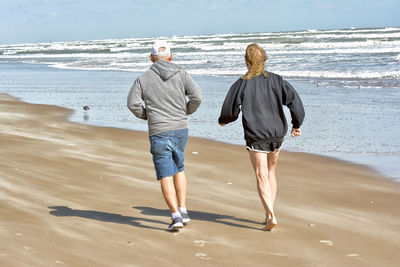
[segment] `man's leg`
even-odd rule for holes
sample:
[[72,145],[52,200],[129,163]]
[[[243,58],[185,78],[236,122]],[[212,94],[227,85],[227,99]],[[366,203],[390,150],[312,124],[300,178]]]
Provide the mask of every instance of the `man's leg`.
[[161,179],[161,187],[162,193],[167,204],[171,212],[171,213],[175,213],[178,211],[177,198],[173,178],[174,177],[171,176]]
[[178,206],[182,208],[186,206],[187,185],[187,179],[184,171],[178,173],[173,176],[174,180],[175,188],[177,196],[178,202]]
[[181,214],[184,223],[191,222],[186,208],[187,184],[187,179],[186,175],[184,171],[184,159],[185,149],[187,141],[188,135],[188,131],[189,130],[185,129],[175,131],[174,142],[173,157],[177,171],[176,175],[173,175],[175,188],[177,196],[178,202],[178,209]]
[[174,177],[170,176],[162,179],[161,180],[161,189],[165,200],[172,214],[172,221],[168,228],[169,231],[175,231],[180,229],[184,226],[184,222],[182,217],[179,211],[178,212],[177,199],[174,183],[173,178]]
[[186,223],[190,222],[190,220],[186,206],[187,185],[187,179],[184,171],[182,171],[174,175],[174,179],[175,187],[177,193],[178,203],[178,209],[181,214],[184,223]]
[[149,137],[151,145],[151,152],[153,156],[154,167],[156,171],[157,177],[160,181],[162,194],[172,214],[172,223],[169,225],[168,230],[177,230],[183,227],[183,219],[180,212],[178,208],[177,195],[175,187],[174,176],[176,175],[171,175],[172,173],[176,173],[177,168],[174,162],[174,154],[172,149],[174,148],[174,132],[165,132],[160,134]]

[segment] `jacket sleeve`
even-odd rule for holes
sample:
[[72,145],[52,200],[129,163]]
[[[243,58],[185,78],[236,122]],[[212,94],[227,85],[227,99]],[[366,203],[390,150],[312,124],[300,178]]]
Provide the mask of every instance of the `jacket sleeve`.
[[242,80],[243,79],[240,79],[234,83],[231,87],[227,94],[221,109],[220,118],[219,116],[218,123],[220,123],[227,124],[236,120],[237,119],[241,109],[241,101],[240,91]]
[[184,77],[183,76],[185,93],[189,100],[186,105],[186,111],[188,115],[193,113],[197,110],[201,103],[202,99],[202,93],[201,89],[194,81],[189,74],[187,74],[185,70],[183,73]]
[[291,122],[293,126],[293,128],[300,128],[303,122],[305,115],[305,113],[303,105],[301,100],[299,96],[295,90],[290,83],[284,80],[283,80],[282,84],[283,90],[283,104],[287,106],[289,108],[292,120]]
[[146,110],[142,103],[143,103],[143,95],[142,90],[139,79],[137,79],[132,86],[129,94],[127,100],[127,106],[132,113],[137,117],[141,119],[147,120],[147,115]]

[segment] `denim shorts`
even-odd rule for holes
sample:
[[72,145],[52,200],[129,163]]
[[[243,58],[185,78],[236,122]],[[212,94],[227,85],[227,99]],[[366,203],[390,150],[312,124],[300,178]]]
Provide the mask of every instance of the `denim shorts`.
[[155,135],[149,136],[151,146],[150,151],[152,153],[154,166],[156,172],[157,180],[167,177],[172,176],[184,170],[184,154],[188,136],[188,129],[183,129],[181,130],[177,130],[160,133]]

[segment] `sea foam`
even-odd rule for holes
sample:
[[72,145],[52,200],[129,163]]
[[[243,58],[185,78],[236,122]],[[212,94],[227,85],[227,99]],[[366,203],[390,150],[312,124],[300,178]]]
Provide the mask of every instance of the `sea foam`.
[[[258,43],[265,49],[269,58],[266,65],[267,70],[279,73],[288,78],[297,78],[308,79],[312,81],[326,79],[323,84],[329,85],[333,78],[336,86],[339,80],[345,86],[349,86],[348,79],[358,79],[358,84],[368,84],[371,79],[386,79],[381,86],[400,87],[400,27],[387,28],[361,29],[352,28],[347,29],[319,30],[315,29],[287,32],[241,33],[231,33],[207,35],[159,37],[170,42],[174,56],[174,62],[187,69],[189,73],[216,76],[242,75],[246,70],[244,63],[244,55],[247,45],[251,43]],[[0,45],[0,62],[19,62],[45,64],[58,68],[96,70],[116,70],[138,72],[144,71],[151,63],[148,58],[153,38],[126,38],[124,39],[114,39],[62,42],[33,43],[6,45]]]

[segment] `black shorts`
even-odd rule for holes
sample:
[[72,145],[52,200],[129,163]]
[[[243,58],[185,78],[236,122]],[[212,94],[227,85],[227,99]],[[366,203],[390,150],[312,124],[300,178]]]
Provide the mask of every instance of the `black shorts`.
[[247,144],[246,146],[247,150],[259,152],[269,153],[270,152],[274,152],[281,149],[282,143],[283,142],[270,142],[263,140],[259,140],[261,141],[256,141],[250,144]]

